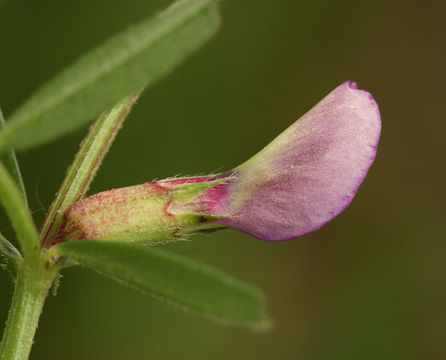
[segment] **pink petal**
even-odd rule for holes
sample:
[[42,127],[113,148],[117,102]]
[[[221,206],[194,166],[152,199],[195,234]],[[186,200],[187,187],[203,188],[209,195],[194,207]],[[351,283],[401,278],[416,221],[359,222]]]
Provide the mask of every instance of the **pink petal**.
[[236,178],[228,184],[226,189],[230,201],[225,215],[230,214],[234,219],[219,222],[225,225],[239,230],[261,239],[273,241],[280,241],[298,237],[319,229],[335,217],[349,205],[366,175],[375,158],[381,127],[380,115],[377,103],[369,93],[358,89],[355,83],[345,82],[334,90],[306,114],[281,134],[259,153],[230,173]]

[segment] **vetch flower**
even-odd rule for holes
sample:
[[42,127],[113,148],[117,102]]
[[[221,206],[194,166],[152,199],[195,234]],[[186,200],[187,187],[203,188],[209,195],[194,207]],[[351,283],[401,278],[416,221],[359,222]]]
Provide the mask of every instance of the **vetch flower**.
[[170,179],[99,193],[72,205],[64,214],[64,222],[57,241],[72,240],[107,240],[145,242],[151,243],[180,238],[197,231],[226,227],[230,227],[264,240],[277,241],[295,238],[319,229],[345,209],[353,199],[375,158],[381,127],[380,115],[377,104],[369,93],[358,89],[355,83],[347,82],[338,87],[251,159],[229,172],[217,175],[190,178]]

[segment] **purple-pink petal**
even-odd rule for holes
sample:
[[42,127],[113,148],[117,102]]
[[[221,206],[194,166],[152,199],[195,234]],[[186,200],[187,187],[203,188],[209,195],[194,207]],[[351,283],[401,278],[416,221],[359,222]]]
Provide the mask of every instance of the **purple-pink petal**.
[[258,154],[231,172],[234,179],[227,184],[226,188],[229,204],[222,215],[232,216],[230,220],[220,221],[225,225],[239,230],[261,239],[273,241],[280,241],[298,237],[319,229],[345,209],[352,200],[375,158],[381,127],[380,113],[377,104],[369,93],[358,89],[355,83],[345,82],[330,93],[311,110],[281,134]]

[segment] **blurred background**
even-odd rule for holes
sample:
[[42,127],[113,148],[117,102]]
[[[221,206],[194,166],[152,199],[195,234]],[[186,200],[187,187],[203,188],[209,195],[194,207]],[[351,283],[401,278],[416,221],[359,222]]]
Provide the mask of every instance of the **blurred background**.
[[[384,128],[376,161],[352,205],[334,221],[316,233],[283,243],[267,243],[231,230],[193,237],[191,241],[169,245],[165,248],[214,266],[262,289],[268,298],[268,312],[276,324],[272,332],[256,333],[244,328],[222,326],[172,307],[79,267],[66,270],[58,296],[48,298],[30,359],[93,359],[97,360],[138,359],[301,359],[332,360],[336,359],[431,360],[446,359],[446,167],[445,162],[446,105],[446,1],[373,1],[255,0],[235,1],[227,0],[220,3],[223,22],[218,34],[171,75],[146,92],[132,113],[102,167],[89,193],[175,175],[194,175],[231,169],[254,154],[344,80],[353,80],[373,94],[380,107]],[[130,25],[165,7],[170,0],[48,1],[2,0],[0,6],[0,103],[6,117],[42,84],[83,53]],[[86,131],[86,127],[53,143],[18,154],[36,223],[40,224]],[[13,289],[6,273],[0,272],[0,324],[4,323]],[[1,211],[0,232],[13,236],[5,216]]]

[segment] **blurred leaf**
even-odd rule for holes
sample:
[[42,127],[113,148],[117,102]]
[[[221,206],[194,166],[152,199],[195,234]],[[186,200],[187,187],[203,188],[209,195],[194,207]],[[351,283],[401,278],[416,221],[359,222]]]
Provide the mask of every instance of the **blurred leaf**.
[[0,133],[0,149],[11,147],[22,149],[49,141],[77,128],[124,97],[135,92],[145,86],[150,86],[177,66],[189,55],[213,35],[220,23],[215,0],[180,0],[152,19],[144,21],[113,37],[99,47],[82,57],[75,63],[39,90],[20,108],[12,115],[5,128]]
[[64,211],[75,202],[81,200],[88,190],[89,187],[122,125],[139,96],[139,91],[136,95],[126,97],[119,102],[109,111],[102,114],[91,127],[87,135],[84,139],[74,160],[66,174],[65,178],[54,200],[42,226],[41,233],[41,241],[44,246],[49,245],[57,234],[61,223]]
[[0,253],[4,255],[8,258],[21,258],[21,254],[20,253],[0,232]]
[[[14,150],[8,150],[0,157],[0,161],[2,161],[6,168],[9,172],[15,181],[20,190],[25,201],[27,203],[26,193],[22,177],[20,170]],[[2,112],[0,108],[0,131],[5,125],[5,121]]]
[[22,257],[19,251],[0,233],[0,268],[4,268],[8,270],[13,280],[15,279],[17,272],[18,266],[18,262],[22,261]]
[[266,325],[264,309],[264,297],[259,291],[228,276],[214,269],[180,256],[151,247],[143,247],[130,244],[95,241],[75,241],[58,244],[59,255],[73,259],[81,265],[113,278],[119,281],[145,291],[196,312],[221,321],[241,323],[254,326],[261,327]]

